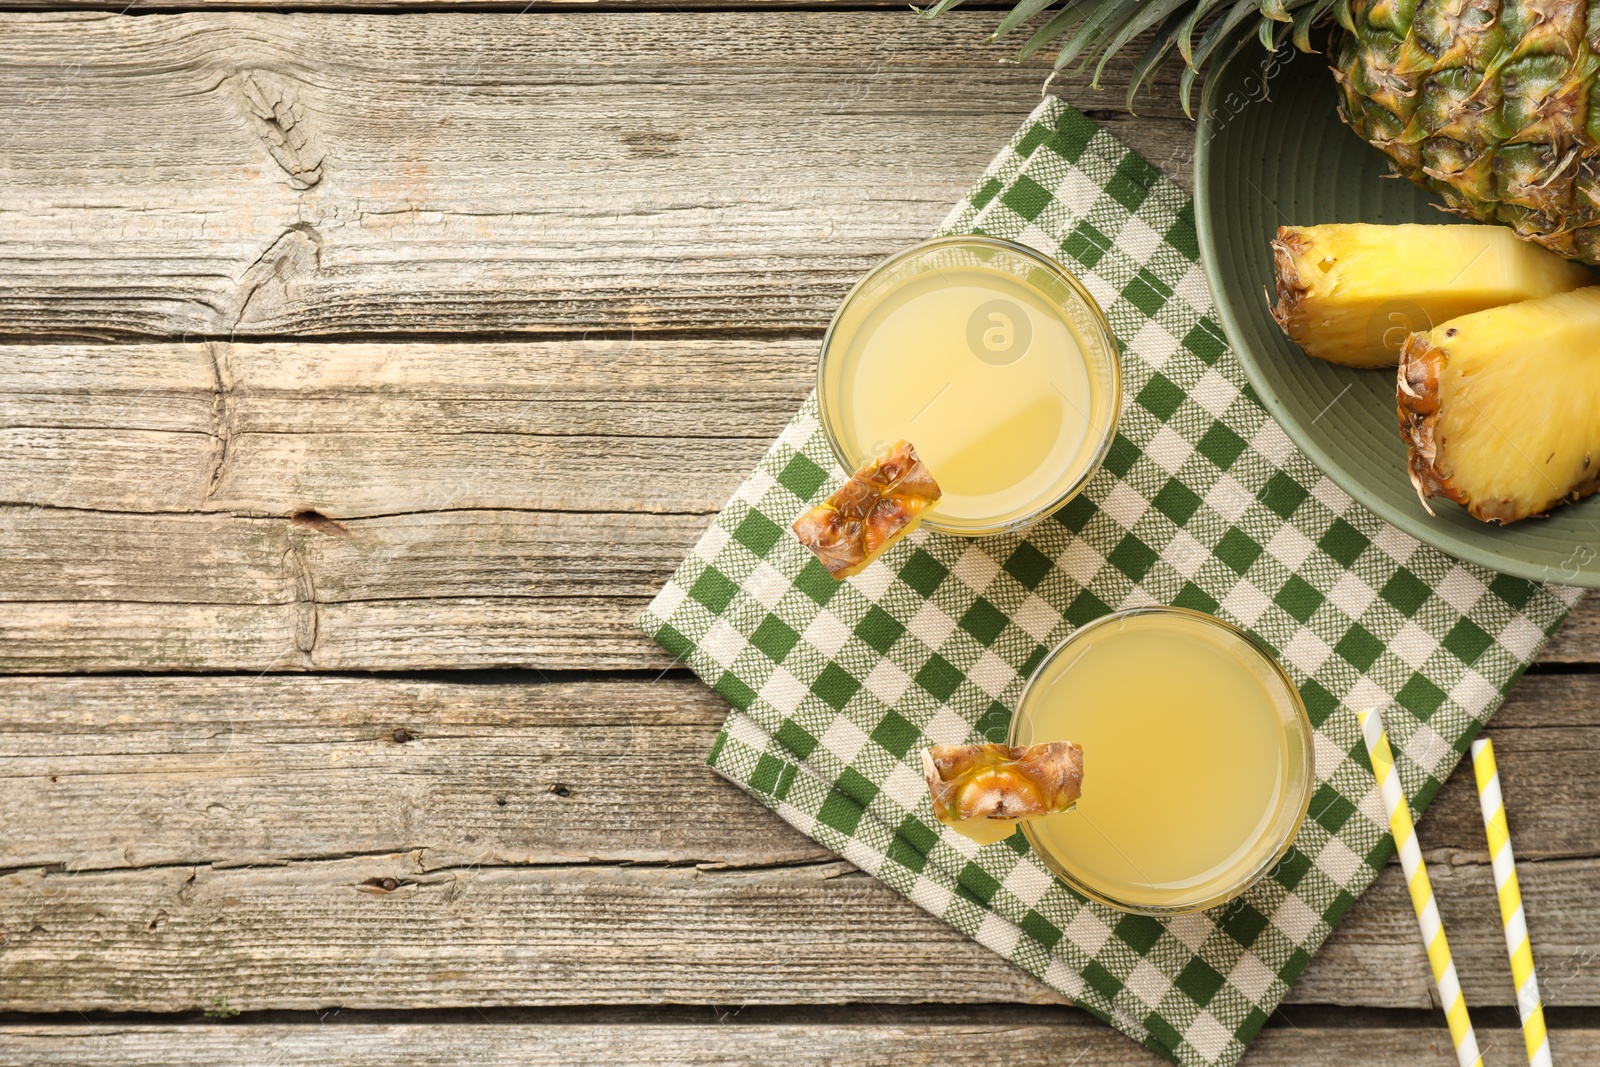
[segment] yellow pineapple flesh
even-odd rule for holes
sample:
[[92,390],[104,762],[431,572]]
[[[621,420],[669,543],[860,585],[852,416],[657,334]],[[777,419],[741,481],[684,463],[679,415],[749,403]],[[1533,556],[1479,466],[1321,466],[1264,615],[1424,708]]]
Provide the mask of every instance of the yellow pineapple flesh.
[[1273,243],[1278,301],[1272,313],[1284,332],[1311,356],[1356,368],[1394,365],[1407,336],[1465,314],[1574,289],[1600,280],[1584,267],[1516,237],[1513,231],[1503,226],[1339,224],[1280,228]]
[[1398,372],[1397,396],[1401,435],[1408,445],[1410,477],[1421,497],[1443,496],[1461,504],[1479,520],[1510,523],[1593,493],[1600,484],[1600,286],[1596,286],[1462,316],[1407,339]]

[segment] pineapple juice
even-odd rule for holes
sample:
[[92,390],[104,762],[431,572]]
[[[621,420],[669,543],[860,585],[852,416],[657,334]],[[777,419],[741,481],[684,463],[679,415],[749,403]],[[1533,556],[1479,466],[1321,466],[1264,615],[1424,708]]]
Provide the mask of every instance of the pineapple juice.
[[1021,528],[1065,502],[1096,469],[1114,428],[1119,393],[1115,349],[1098,311],[1064,271],[1028,250],[979,238],[956,238],[930,244],[875,272],[845,302],[825,343],[819,379],[819,405],[842,466],[851,470],[902,438],[910,441],[941,487],[942,497],[925,519],[933,529],[971,535]]
[[1085,749],[1083,795],[1073,811],[1024,823],[1025,833],[1043,859],[1078,890],[1115,907],[1158,913],[1210,907],[1237,894],[1281,856],[1307,808],[1311,779],[1309,726],[1297,695],[1278,667],[1240,633],[1207,616],[1181,609],[1141,609],[1100,619],[1081,629],[1042,665],[1025,690],[1012,731],[1013,745],[1069,738]]

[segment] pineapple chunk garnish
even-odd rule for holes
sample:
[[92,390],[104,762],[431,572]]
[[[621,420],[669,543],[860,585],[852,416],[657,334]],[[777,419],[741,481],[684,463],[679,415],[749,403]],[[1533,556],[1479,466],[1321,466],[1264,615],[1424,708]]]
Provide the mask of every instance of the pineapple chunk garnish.
[[857,573],[922,522],[923,513],[940,499],[940,488],[909,442],[900,440],[880,456],[862,466],[824,502],[803,514],[792,526],[801,543],[811,550],[838,581]]
[[994,743],[934,746],[922,751],[923,773],[931,794],[934,814],[941,821],[985,844],[1009,836],[1017,821],[1069,810],[1081,796],[1083,770],[1081,746],[1060,740],[1025,747]]
[[1426,508],[1428,498],[1441,495],[1463,505],[1479,520],[1510,523],[1593,493],[1600,484],[1600,287],[1592,287],[1458,317],[1407,339],[1398,372],[1397,397],[1401,434],[1409,447],[1409,474]]
[[1586,268],[1519,238],[1508,227],[1484,225],[1394,225],[1344,224],[1280,228],[1273,243],[1278,301],[1271,313],[1285,333],[1311,356],[1353,367],[1394,366],[1407,336],[1465,314],[1576,289],[1600,280]]

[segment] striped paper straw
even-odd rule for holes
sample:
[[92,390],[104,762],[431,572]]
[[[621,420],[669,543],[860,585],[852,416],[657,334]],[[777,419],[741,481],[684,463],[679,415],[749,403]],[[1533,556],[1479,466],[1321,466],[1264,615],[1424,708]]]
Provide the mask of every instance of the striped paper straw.
[[1492,863],[1500,909],[1528,1058],[1532,1067],[1551,1067],[1552,1061],[1520,890],[1503,802],[1492,741],[1481,738],[1472,744],[1471,751]]
[[1460,1067],[1482,1067],[1482,1061],[1427,871],[1415,836],[1414,827],[1394,764],[1394,760],[1379,712],[1375,709],[1356,713],[1385,807],[1435,981],[1439,992]]

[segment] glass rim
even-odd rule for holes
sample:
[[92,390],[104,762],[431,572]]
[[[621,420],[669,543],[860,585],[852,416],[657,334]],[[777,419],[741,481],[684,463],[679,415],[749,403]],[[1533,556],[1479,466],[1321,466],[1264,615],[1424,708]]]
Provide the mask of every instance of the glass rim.
[[[1302,743],[1301,770],[1304,781],[1296,813],[1270,854],[1226,887],[1198,901],[1174,905],[1138,904],[1120,900],[1084,883],[1039,842],[1026,819],[1020,825],[1034,854],[1076,893],[1121,912],[1159,917],[1209,910],[1239,897],[1282,860],[1303,826],[1315,788],[1314,731],[1298,689],[1279,660],[1242,627],[1207,613],[1173,605],[1147,605],[1115,611],[1084,624],[1053,647],[1030,675],[1019,696],[1007,735],[1007,744],[1015,747],[1025,701],[1047,666],[1082,636],[1113,622],[1140,615],[1163,614],[1186,618],[1236,636],[1266,663],[1288,697]],[[1291,727],[1284,723],[1286,733]]]
[[1082,302],[1100,336],[1108,364],[1109,394],[1109,415],[1102,438],[1080,477],[1037,509],[1007,521],[964,525],[946,523],[931,515],[921,525],[933,531],[954,536],[979,537],[1018,532],[1050,516],[1071,501],[1100,470],[1119,427],[1123,395],[1120,349],[1103,310],[1078,277],[1056,259],[1025,244],[986,235],[947,235],[922,241],[882,260],[858,280],[839,303],[822,339],[816,374],[819,423],[834,458],[846,472],[854,470],[868,458],[853,461],[841,447],[841,436],[830,418],[826,404],[821,403],[830,348],[842,316],[867,285],[887,271],[913,257],[943,247],[973,245],[1024,257],[1054,275]]

